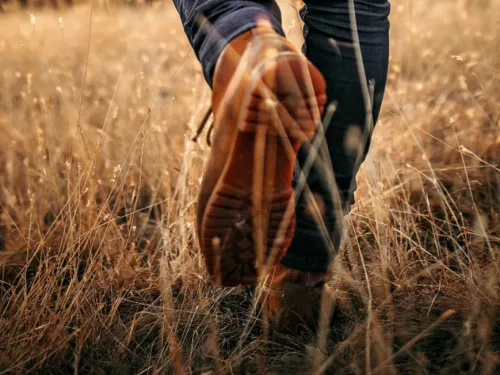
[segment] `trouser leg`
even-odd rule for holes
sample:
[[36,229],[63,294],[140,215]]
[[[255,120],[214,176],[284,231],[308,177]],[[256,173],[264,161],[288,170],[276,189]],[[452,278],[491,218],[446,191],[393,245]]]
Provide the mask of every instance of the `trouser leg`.
[[281,14],[279,8],[274,0],[261,0],[257,1],[243,0],[173,0],[178,11],[186,34],[203,68],[204,76],[208,83],[212,86],[212,78],[215,66],[222,51],[227,44],[241,34],[257,26],[259,18],[265,17],[276,31],[282,35],[285,35],[281,25]]
[[[297,224],[294,239],[282,263],[290,268],[306,271],[326,271],[333,255],[331,250],[339,247],[342,234],[343,214],[352,206],[356,182],[356,174],[369,149],[372,129],[367,124],[366,118],[365,99],[356,60],[347,0],[309,0],[301,11],[301,16],[305,24],[304,31],[305,42],[303,49],[308,58],[322,73],[327,83],[328,103],[336,102],[338,106],[332,120],[328,125],[326,136],[327,147],[340,200],[333,199],[325,175],[329,171],[316,167],[310,173],[308,183],[312,192],[322,197],[326,212],[325,221],[331,242],[326,241],[325,234],[307,212],[308,199],[302,194],[297,209]],[[373,82],[373,99],[371,115],[373,119],[372,126],[376,121],[379,114],[385,89],[388,66],[389,48],[389,17],[390,7],[388,0],[355,0],[356,19],[366,77],[361,78],[366,81],[368,88]],[[300,164],[304,164],[308,151],[307,147],[303,147],[299,155]]]

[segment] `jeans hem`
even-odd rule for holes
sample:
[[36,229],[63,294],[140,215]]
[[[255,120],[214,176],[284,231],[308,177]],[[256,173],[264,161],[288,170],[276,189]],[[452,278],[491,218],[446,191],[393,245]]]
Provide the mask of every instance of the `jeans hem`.
[[[246,32],[258,26],[258,15],[267,14],[272,27],[278,34],[285,35],[280,22],[271,14],[267,13],[265,9],[257,7],[247,7],[230,13],[219,19],[213,24],[212,29],[208,33],[200,50],[200,60],[202,64],[205,78],[208,84],[212,87],[213,74],[220,55],[226,46],[237,37]],[[241,26],[241,19],[248,20]]]

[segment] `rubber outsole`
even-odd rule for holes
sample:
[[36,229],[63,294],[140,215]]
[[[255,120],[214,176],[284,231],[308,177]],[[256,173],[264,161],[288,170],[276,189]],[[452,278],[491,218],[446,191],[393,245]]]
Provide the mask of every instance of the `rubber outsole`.
[[[293,238],[295,223],[295,204],[292,179],[296,161],[296,155],[303,141],[311,139],[316,131],[323,108],[326,102],[326,89],[320,73],[310,64],[305,65],[303,59],[290,59],[264,66],[256,75],[250,86],[239,115],[240,120],[232,148],[221,175],[209,199],[203,215],[201,229],[201,247],[209,273],[217,285],[232,286],[255,283],[267,267],[275,265],[284,256]],[[304,77],[304,65],[310,76]],[[311,84],[307,85],[306,79],[310,79]]]

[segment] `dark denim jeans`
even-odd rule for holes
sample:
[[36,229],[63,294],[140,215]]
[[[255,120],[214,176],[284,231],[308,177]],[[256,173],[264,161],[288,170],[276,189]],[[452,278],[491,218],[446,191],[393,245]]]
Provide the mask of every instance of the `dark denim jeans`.
[[[337,249],[340,244],[343,218],[338,212],[345,213],[352,204],[356,186],[355,179],[361,163],[364,159],[369,148],[372,127],[367,125],[365,100],[356,59],[347,0],[305,0],[306,6],[299,12],[305,25],[303,32],[305,40],[303,50],[307,57],[322,73],[327,83],[328,102],[337,102],[337,109],[326,131],[326,142],[329,155],[321,162],[333,168],[320,168],[316,163],[308,177],[308,184],[312,192],[320,195],[326,204],[327,212],[325,219],[331,242],[325,239],[324,233],[306,212],[306,200],[303,194],[299,197],[297,208],[297,224],[294,239],[282,263],[291,268],[306,271],[326,271],[333,255],[332,248]],[[280,10],[274,0],[173,0],[179,12],[186,34],[202,65],[206,80],[210,84],[217,59],[226,44],[240,34],[256,26],[258,16],[264,15],[269,19],[276,31],[283,35]],[[354,0],[356,18],[366,80],[370,88],[373,125],[378,118],[386,84],[389,50],[389,21],[390,5],[388,0]],[[332,190],[332,185],[324,175],[332,170],[338,191],[336,195]],[[299,163],[304,164],[307,154],[307,148],[305,144],[299,153]]]

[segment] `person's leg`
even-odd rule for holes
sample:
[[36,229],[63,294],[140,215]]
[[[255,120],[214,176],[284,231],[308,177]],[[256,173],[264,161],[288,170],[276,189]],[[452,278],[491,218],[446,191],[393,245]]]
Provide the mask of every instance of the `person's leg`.
[[[325,212],[324,220],[332,242],[326,241],[324,233],[308,213],[310,199],[306,199],[303,193],[296,208],[297,223],[294,238],[281,264],[292,270],[309,272],[313,284],[321,287],[321,274],[327,272],[333,257],[332,250],[338,250],[342,234],[343,215],[352,205],[356,183],[355,179],[360,165],[368,152],[373,125],[377,120],[380,110],[386,83],[389,52],[389,21],[390,3],[386,0],[374,0],[368,1],[354,0],[358,32],[366,77],[362,77],[357,64],[347,0],[306,0],[306,5],[300,13],[305,24],[304,31],[305,42],[303,49],[307,57],[322,73],[327,83],[328,103],[337,103],[337,108],[326,132],[326,140],[330,158],[336,184],[338,201],[334,199],[325,174],[332,173],[328,168],[313,168],[308,178],[308,183],[313,194],[318,197]],[[366,121],[366,88],[374,101],[370,104],[372,121]],[[309,150],[304,146],[299,154],[299,163],[303,165]],[[360,79],[367,81],[364,90]],[[328,165],[330,161],[323,158],[322,163]]]
[[[388,0],[354,0],[357,25],[366,78],[361,76],[357,62],[353,41],[348,0],[305,0],[306,5],[300,13],[305,24],[304,31],[305,42],[303,50],[307,57],[320,71],[326,80],[328,103],[336,103],[337,107],[332,120],[327,124],[326,139],[327,152],[322,152],[307,178],[310,193],[306,191],[300,195],[296,209],[296,224],[294,237],[278,269],[276,281],[270,291],[269,297],[271,312],[278,330],[285,332],[297,332],[303,326],[314,329],[321,310],[321,297],[325,290],[324,285],[331,276],[333,255],[340,245],[343,223],[343,215],[352,205],[358,169],[369,148],[371,132],[379,114],[387,77],[389,46],[389,23],[388,18],[390,7]],[[311,148],[304,145],[299,152],[298,159],[300,167],[305,166]],[[323,223],[314,218],[313,212],[318,212],[318,207],[322,214]],[[294,183],[298,194],[301,188],[300,177]],[[366,90],[371,98],[366,108]],[[367,111],[373,118],[367,122]],[[331,313],[326,306],[325,313]]]
[[246,0],[174,0],[174,4],[177,9],[181,19],[185,33],[201,63],[205,77],[209,85],[212,86],[212,79],[216,64],[226,45],[240,35],[256,27],[259,18],[264,17],[268,19],[275,31],[282,35],[285,35],[281,25],[281,15],[279,7],[274,0],[262,0],[258,1]]
[[212,106],[214,117],[212,144],[201,185],[198,202],[197,226],[198,238],[208,272],[215,283],[226,286],[232,286],[255,283],[277,265],[291,242],[295,225],[294,210],[295,203],[292,182],[297,153],[302,143],[310,140],[316,132],[326,100],[326,85],[321,74],[294,45],[283,37],[279,9],[274,1],[222,0],[175,0],[186,33],[202,65],[207,82],[212,86]]

